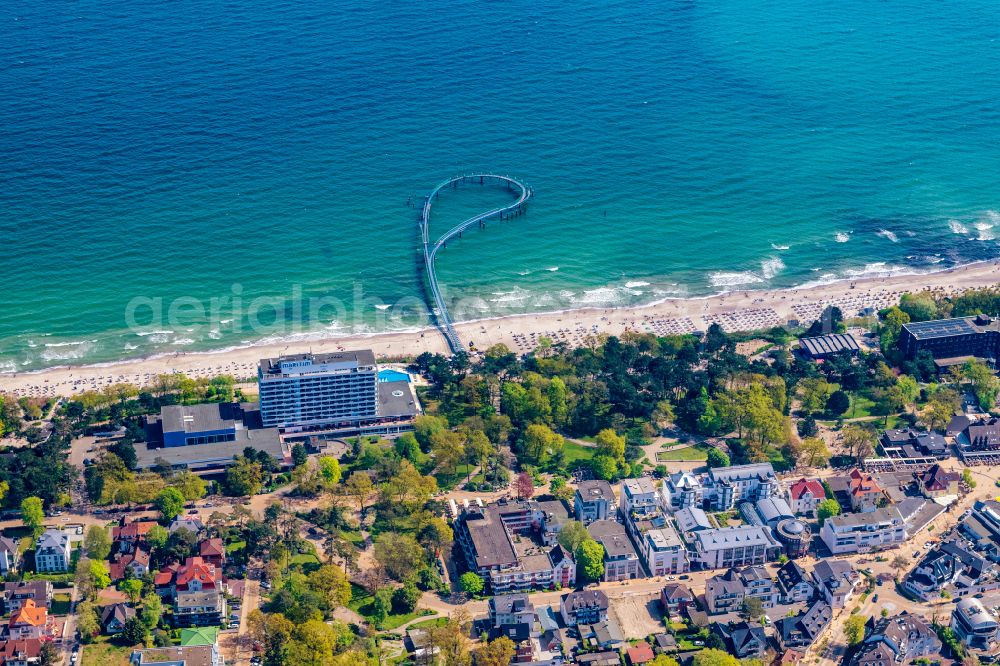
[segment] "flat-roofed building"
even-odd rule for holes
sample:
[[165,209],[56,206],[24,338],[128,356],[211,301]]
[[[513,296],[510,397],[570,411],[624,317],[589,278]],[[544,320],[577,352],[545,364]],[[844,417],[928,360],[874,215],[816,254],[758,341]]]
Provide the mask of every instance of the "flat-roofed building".
[[615,503],[615,495],[609,482],[602,480],[586,480],[579,483],[574,498],[574,509],[576,519],[585,524],[608,519],[614,513]]
[[626,533],[624,526],[614,520],[601,520],[591,523],[588,527],[588,532],[592,538],[603,546],[604,552],[604,571],[603,580],[609,582],[640,578],[642,575],[639,557],[631,541]]
[[896,507],[887,507],[864,513],[846,514],[827,518],[820,530],[820,536],[833,554],[840,554],[860,552],[864,553],[877,551],[904,543],[907,536],[906,524]]
[[899,346],[906,358],[913,359],[920,351],[928,351],[936,360],[973,358],[996,359],[1000,343],[1000,323],[987,315],[977,315],[968,317],[907,323],[903,325],[899,338]]
[[704,569],[723,568],[761,564],[777,556],[782,547],[772,536],[771,529],[765,526],[748,526],[747,525],[694,532],[692,536],[693,560]]
[[856,339],[851,334],[832,334],[800,339],[800,347],[804,355],[815,360],[825,359],[835,355],[844,353],[856,355],[860,352],[860,347]]
[[220,471],[233,463],[233,459],[248,447],[269,454],[279,466],[291,465],[290,447],[283,444],[278,429],[262,427],[257,402],[241,403],[213,403],[163,406],[159,415],[150,416],[145,419],[146,445],[136,446],[136,466],[138,470],[145,470],[162,465],[175,469],[185,469],[200,473],[211,473]]
[[370,349],[322,354],[298,354],[260,360],[258,376],[262,423],[267,427],[276,427],[285,431],[296,431],[304,428],[350,426],[378,418],[378,372],[374,354]]
[[627,519],[631,516],[641,516],[658,513],[660,509],[660,502],[656,488],[649,476],[631,479],[625,479],[622,483],[622,489],[620,501],[620,506],[623,517]]

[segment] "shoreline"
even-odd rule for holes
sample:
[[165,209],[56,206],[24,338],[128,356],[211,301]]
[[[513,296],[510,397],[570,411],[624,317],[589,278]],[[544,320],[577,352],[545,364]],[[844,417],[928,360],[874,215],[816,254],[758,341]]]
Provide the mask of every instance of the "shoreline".
[[[713,322],[719,322],[727,331],[749,330],[787,324],[791,319],[806,323],[827,305],[841,306],[845,317],[855,316],[862,307],[883,308],[905,292],[931,290],[944,295],[1000,283],[1000,260],[986,260],[934,271],[897,273],[880,277],[843,278],[824,283],[777,289],[723,291],[709,296],[663,298],[647,304],[580,308],[534,313],[520,313],[458,322],[454,325],[466,343],[473,342],[479,351],[501,342],[520,355],[532,350],[542,336],[571,345],[582,344],[588,335],[600,333],[619,334],[629,331],[664,335],[705,329]],[[121,382],[149,385],[157,375],[179,372],[195,378],[231,373],[239,379],[255,376],[259,358],[312,350],[318,353],[361,347],[372,348],[378,358],[414,356],[424,352],[448,353],[447,345],[436,326],[427,328],[360,334],[311,340],[278,342],[210,350],[155,354],[147,357],[74,366],[64,365],[16,373],[0,373],[0,391],[22,396],[68,395]]]

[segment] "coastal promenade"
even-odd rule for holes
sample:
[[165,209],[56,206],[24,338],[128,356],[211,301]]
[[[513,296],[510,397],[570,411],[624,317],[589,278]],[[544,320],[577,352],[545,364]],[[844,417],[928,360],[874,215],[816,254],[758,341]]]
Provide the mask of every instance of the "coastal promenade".
[[[435,187],[425,199],[420,220],[423,255],[428,288],[435,319],[453,354],[463,349],[462,342],[452,322],[437,278],[435,262],[439,250],[446,247],[448,241],[461,236],[463,232],[477,224],[482,229],[488,220],[517,216],[524,213],[526,204],[532,193],[531,189],[516,179],[503,175],[484,173],[457,176],[444,181]],[[497,184],[517,192],[517,198],[513,203],[481,213],[467,219],[450,229],[433,243],[430,242],[429,227],[432,207],[442,190],[449,188],[455,189],[459,184],[473,183],[481,185]]]
[[[592,335],[634,332],[665,335],[705,329],[714,320],[728,330],[750,330],[793,318],[806,325],[827,305],[839,306],[847,317],[856,316],[858,307],[879,307],[896,300],[902,292],[931,290],[942,295],[1000,283],[1000,263],[985,262],[931,274],[870,278],[793,289],[731,292],[700,299],[670,299],[649,305],[614,308],[594,308],[510,316],[451,323],[460,337],[482,350],[500,342],[521,355],[535,348],[542,338],[571,346],[584,345]],[[306,351],[322,353],[370,347],[379,359],[413,357],[424,352],[448,354],[448,342],[432,327],[411,331],[265,344],[209,353],[179,353],[100,365],[54,368],[31,373],[0,374],[0,392],[24,396],[68,396],[125,382],[141,386],[155,385],[157,375],[178,372],[193,378],[207,378],[228,373],[240,379],[254,379],[259,358]]]

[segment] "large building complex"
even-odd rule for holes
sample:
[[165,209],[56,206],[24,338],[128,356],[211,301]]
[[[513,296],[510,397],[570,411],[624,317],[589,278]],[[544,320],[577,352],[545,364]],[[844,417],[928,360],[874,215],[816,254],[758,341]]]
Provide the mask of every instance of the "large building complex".
[[261,360],[258,372],[261,418],[263,426],[277,428],[284,433],[327,431],[341,431],[347,433],[373,432],[398,430],[398,424],[411,421],[418,411],[408,381],[380,381],[374,354],[370,349],[321,354],[299,354]]
[[923,351],[929,352],[939,364],[945,366],[963,361],[973,357],[985,359],[996,359],[1000,348],[1000,322],[986,315],[979,315],[972,317],[916,322],[903,325],[899,340],[900,349],[908,359]]

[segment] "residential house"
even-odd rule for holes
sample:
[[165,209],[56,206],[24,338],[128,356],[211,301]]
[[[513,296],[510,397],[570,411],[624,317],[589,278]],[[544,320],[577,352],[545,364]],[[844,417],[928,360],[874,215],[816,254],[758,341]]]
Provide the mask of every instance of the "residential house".
[[834,608],[843,608],[853,593],[860,580],[860,576],[853,568],[850,562],[842,560],[834,560],[827,559],[818,561],[813,572],[813,577],[816,587],[823,599]]
[[71,560],[71,554],[70,537],[68,533],[62,530],[48,529],[38,538],[35,548],[35,570],[40,573],[60,573],[68,571]]
[[686,586],[679,583],[667,583],[660,592],[660,599],[665,611],[668,616],[675,617],[680,615],[690,606],[694,603],[694,593]]
[[671,634],[663,632],[653,635],[654,651],[658,654],[668,654],[677,651],[678,647],[675,637]]
[[560,610],[564,623],[568,626],[575,626],[579,624],[592,624],[602,622],[607,619],[609,604],[608,596],[600,590],[583,590],[569,593],[561,599]]
[[531,624],[535,619],[536,611],[527,594],[520,593],[518,594],[508,594],[491,597],[488,604],[489,616],[491,624],[494,628],[499,628],[504,625]]
[[786,604],[807,601],[813,597],[815,589],[811,578],[802,567],[792,559],[780,567],[776,573],[779,602]]
[[38,639],[28,639],[24,640],[7,640],[0,642],[0,663],[4,666],[34,666],[41,663],[41,653],[44,642]]
[[640,666],[651,662],[655,657],[653,650],[649,644],[645,642],[640,642],[626,650],[626,663],[632,666]]
[[199,548],[199,556],[205,561],[220,569],[226,564],[226,548],[221,538],[212,538],[201,541]]
[[881,642],[888,646],[894,656],[893,662],[908,664],[920,658],[939,654],[942,648],[942,644],[937,635],[928,622],[919,616],[904,611],[896,615],[879,619],[869,618],[866,628],[866,636],[860,653],[869,652],[871,644]]
[[105,633],[111,635],[119,633],[124,630],[126,622],[137,615],[134,608],[124,603],[116,603],[104,607],[101,612],[101,624]]
[[21,608],[26,600],[31,599],[36,605],[51,608],[53,588],[51,581],[41,580],[36,580],[27,582],[12,582],[4,583],[2,595],[4,613],[12,613]]
[[126,577],[126,571],[134,578],[141,578],[150,572],[150,553],[142,547],[138,546],[133,551],[124,554],[118,553],[114,553],[109,564],[109,572],[112,581],[120,580]]
[[605,620],[593,623],[581,623],[577,625],[581,643],[588,649],[597,649],[601,650],[616,649],[625,644],[625,638],[617,622],[610,617]]
[[626,533],[624,526],[613,520],[599,520],[590,524],[587,529],[591,537],[603,546],[604,554],[604,574],[602,580],[611,582],[634,579],[642,577],[641,567],[639,557],[632,543]]
[[160,648],[149,648],[133,651],[129,659],[133,666],[146,666],[152,664],[160,666],[225,666],[218,644],[207,646],[176,646]]
[[656,489],[650,477],[642,477],[633,479],[625,479],[622,483],[622,491],[620,501],[621,515],[628,521],[629,516],[640,516],[656,514],[660,511],[660,503]]
[[686,539],[691,540],[693,533],[705,530],[715,529],[709,520],[705,511],[700,508],[692,506],[674,511],[674,519],[677,525],[678,530],[684,535]]
[[767,649],[767,639],[763,627],[757,622],[742,622],[725,624],[719,623],[712,624],[712,630],[718,634],[725,642],[728,652],[740,659],[749,658],[758,658],[763,656]]
[[211,588],[194,591],[178,591],[175,596],[174,607],[174,625],[178,627],[203,626],[212,626],[221,624],[226,617],[227,607],[225,597],[220,590]]
[[855,468],[848,477],[848,488],[850,496],[850,504],[853,511],[862,513],[873,512],[886,503],[887,499],[882,489],[871,474]]
[[183,566],[178,568],[174,577],[173,588],[175,594],[181,592],[199,592],[209,590],[221,591],[223,582],[221,571],[214,565],[205,561],[200,557],[188,557]]
[[574,511],[576,519],[586,525],[592,522],[606,520],[613,515],[615,505],[615,495],[609,482],[602,480],[586,480],[580,482],[576,490],[574,501]]
[[577,655],[575,663],[579,666],[621,666],[621,660],[618,651],[601,651],[603,652],[588,653]]
[[53,632],[53,623],[47,609],[44,605],[38,605],[31,599],[26,599],[20,609],[16,610],[11,616],[8,625],[8,635],[10,639],[18,640],[35,639],[47,639],[51,637]]
[[770,497],[778,492],[778,481],[771,463],[755,463],[753,464],[714,468],[710,469],[703,484],[703,492],[704,500],[710,503],[715,511],[730,511],[740,501],[744,500],[754,502],[760,499]]
[[978,585],[983,574],[990,566],[988,562],[977,554],[970,552],[956,541],[948,541],[936,546],[926,553],[902,583],[905,590],[924,601],[929,601],[940,597],[942,591],[947,591],[954,597],[962,596],[970,592]]
[[6,575],[13,572],[16,572],[19,567],[21,560],[18,545],[13,539],[6,537],[0,537],[0,575]]
[[174,518],[168,527],[168,531],[171,535],[182,529],[190,533],[196,537],[201,535],[205,531],[205,527],[201,519],[196,515],[181,515]]
[[745,588],[741,578],[735,569],[729,569],[723,574],[717,575],[707,579],[705,585],[705,594],[706,612],[711,615],[723,614],[739,610],[745,598]]
[[788,496],[788,502],[791,509],[796,515],[814,517],[819,503],[825,500],[825,490],[820,480],[813,478],[801,478],[789,487]]
[[776,633],[779,643],[783,649],[809,647],[829,624],[832,618],[833,611],[831,606],[824,600],[820,599],[813,602],[808,609],[792,617],[781,618],[775,622]]
[[666,477],[660,491],[663,498],[664,505],[676,510],[692,507],[701,508],[704,497],[704,489],[698,477],[690,472],[677,472]]
[[744,587],[744,594],[746,598],[755,598],[760,600],[764,609],[773,608],[778,601],[779,590],[765,568],[758,566],[750,566],[740,571],[739,575]]
[[961,474],[943,469],[938,463],[916,475],[918,480],[921,493],[926,497],[932,499],[947,496],[958,496]]
[[851,662],[851,666],[890,666],[894,664],[896,656],[892,649],[887,643],[880,641],[876,641],[871,643],[865,643],[860,646]]
[[147,535],[152,528],[159,524],[155,521],[141,520],[128,522],[123,517],[120,524],[112,529],[112,540],[117,546],[120,552],[124,553],[131,552],[140,543],[145,542]]
[[951,621],[951,627],[957,637],[971,648],[984,651],[991,651],[996,649],[997,643],[1000,638],[1000,624],[992,612],[988,611],[977,598],[966,598],[959,601],[952,612]]

